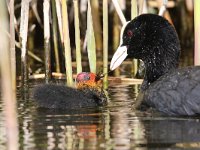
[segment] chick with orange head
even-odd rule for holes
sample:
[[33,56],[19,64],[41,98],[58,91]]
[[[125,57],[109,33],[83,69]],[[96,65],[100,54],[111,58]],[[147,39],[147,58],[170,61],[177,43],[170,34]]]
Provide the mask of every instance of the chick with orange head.
[[81,108],[94,107],[103,106],[107,104],[107,97],[102,87],[102,81],[101,79],[102,77],[90,72],[82,72],[77,75],[76,80],[76,88],[69,87],[62,85],[48,84],[44,84],[36,87],[33,92],[33,99],[35,100],[39,107],[58,109],[74,109]]
[[97,89],[102,88],[102,82],[101,77],[95,74],[96,73],[86,72],[82,72],[78,74],[76,78],[76,83],[77,89],[89,88],[93,88]]

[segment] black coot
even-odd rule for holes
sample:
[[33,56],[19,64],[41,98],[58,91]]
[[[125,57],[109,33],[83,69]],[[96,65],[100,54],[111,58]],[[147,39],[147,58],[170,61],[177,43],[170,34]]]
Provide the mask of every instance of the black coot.
[[146,106],[154,108],[157,110],[169,115],[180,115],[187,116],[196,115],[200,114],[200,66],[190,67],[185,68],[181,69],[177,69],[180,53],[180,43],[176,32],[174,28],[167,20],[160,16],[151,14],[144,14],[137,17],[125,25],[124,26],[121,32],[121,43],[119,47],[115,53],[112,59],[110,69],[113,70],[119,66],[123,61],[126,57],[140,59],[144,61],[145,67],[145,75],[138,98],[138,108],[145,108],[142,106]]

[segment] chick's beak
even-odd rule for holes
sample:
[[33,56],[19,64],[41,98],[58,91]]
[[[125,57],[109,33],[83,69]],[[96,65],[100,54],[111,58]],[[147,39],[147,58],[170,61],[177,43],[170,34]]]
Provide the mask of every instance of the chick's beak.
[[112,58],[110,66],[110,70],[113,70],[117,68],[125,59],[128,55],[127,52],[127,46],[119,46],[115,53],[114,54]]

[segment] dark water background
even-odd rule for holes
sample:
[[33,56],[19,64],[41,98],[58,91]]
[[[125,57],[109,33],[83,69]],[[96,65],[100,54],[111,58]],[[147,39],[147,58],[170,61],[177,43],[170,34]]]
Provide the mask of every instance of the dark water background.
[[[71,150],[82,149],[86,150],[95,149],[108,149],[127,150],[132,149],[136,150],[159,149],[200,149],[200,118],[180,118],[162,116],[158,113],[153,114],[136,111],[131,108],[134,104],[139,85],[115,84],[110,86],[108,91],[109,95],[109,103],[107,107],[95,109],[64,110],[58,110],[38,109],[31,96],[32,88],[37,85],[40,81],[31,81],[29,92],[21,94],[18,91],[18,114],[20,137],[19,144],[20,142],[20,150],[54,150],[63,149]],[[6,150],[5,143],[6,137],[5,133],[4,118],[2,111],[3,107],[2,101],[0,101],[0,150]],[[57,80],[56,82],[65,83],[61,80]]]

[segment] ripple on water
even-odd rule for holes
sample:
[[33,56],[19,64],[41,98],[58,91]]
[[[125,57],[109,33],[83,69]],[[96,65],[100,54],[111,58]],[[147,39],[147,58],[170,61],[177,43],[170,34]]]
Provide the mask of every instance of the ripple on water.
[[[18,94],[18,113],[20,137],[20,149],[46,149],[50,150],[57,149],[118,149],[136,149],[140,150],[147,149],[182,148],[198,146],[200,142],[200,125],[199,118],[180,118],[164,117],[157,115],[136,111],[132,109],[132,105],[134,105],[136,96],[138,91],[138,86],[134,85],[128,85],[124,84],[110,87],[108,91],[109,95],[109,105],[103,108],[93,109],[63,110],[57,110],[41,109],[37,108],[30,95],[31,89],[29,91],[25,96]],[[1,100],[0,102],[0,149],[2,150],[6,149],[5,144],[6,142],[4,118],[2,111],[3,110]],[[38,84],[33,82],[32,87]]]

